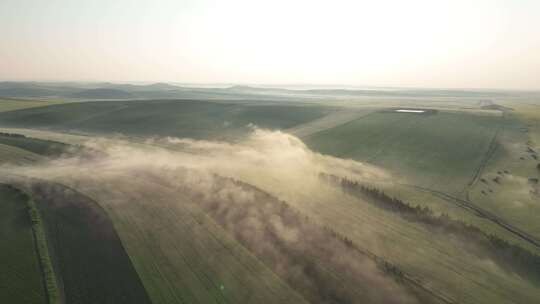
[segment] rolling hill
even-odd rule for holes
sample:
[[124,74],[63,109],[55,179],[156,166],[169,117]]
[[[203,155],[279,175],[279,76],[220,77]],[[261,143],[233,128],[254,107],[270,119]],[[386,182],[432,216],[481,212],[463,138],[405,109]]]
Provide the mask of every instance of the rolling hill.
[[[249,129],[250,124],[269,129],[286,129],[305,122],[319,118],[326,114],[330,109],[326,107],[304,107],[292,105],[249,105],[237,103],[220,103],[192,100],[185,101],[171,100],[152,100],[148,101],[116,101],[71,103],[48,107],[0,113],[0,126],[42,128],[62,130],[75,130],[99,133],[120,133],[139,136],[173,136],[203,139],[217,138],[226,139],[232,139],[246,133]],[[136,121],[137,127],[133,128]]]
[[134,95],[126,91],[115,89],[100,88],[98,89],[91,89],[85,90],[67,95],[66,97],[74,98],[93,99],[129,99],[134,97]]

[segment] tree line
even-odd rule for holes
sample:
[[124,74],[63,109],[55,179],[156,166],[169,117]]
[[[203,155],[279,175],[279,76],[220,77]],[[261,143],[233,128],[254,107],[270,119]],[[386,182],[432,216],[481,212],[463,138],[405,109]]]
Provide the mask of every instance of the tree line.
[[8,133],[0,132],[0,136],[16,138],[26,138],[26,136],[21,134],[12,133]]
[[510,268],[519,274],[540,283],[540,256],[539,256],[520,246],[509,242],[501,238],[494,234],[488,233],[475,226],[460,220],[453,219],[446,213],[437,214],[430,208],[426,206],[422,207],[418,205],[414,206],[400,199],[391,196],[379,189],[360,184],[356,181],[332,175],[321,173],[320,176],[323,180],[340,186],[342,190],[354,196],[359,197],[368,202],[382,209],[398,214],[406,220],[413,222],[417,222],[446,233],[451,233],[461,238],[466,241],[473,241],[484,248],[491,257],[502,266],[506,268]]

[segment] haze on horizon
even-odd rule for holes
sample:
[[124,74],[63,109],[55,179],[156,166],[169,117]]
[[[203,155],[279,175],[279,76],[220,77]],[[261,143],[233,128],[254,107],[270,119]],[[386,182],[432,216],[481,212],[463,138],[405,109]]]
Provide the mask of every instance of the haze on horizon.
[[177,0],[153,1],[147,0],[87,1],[65,0],[2,0],[0,4],[0,80],[77,81],[154,81],[194,83],[323,84],[471,88],[540,89],[540,0],[482,0],[338,1],[281,0],[249,1]]

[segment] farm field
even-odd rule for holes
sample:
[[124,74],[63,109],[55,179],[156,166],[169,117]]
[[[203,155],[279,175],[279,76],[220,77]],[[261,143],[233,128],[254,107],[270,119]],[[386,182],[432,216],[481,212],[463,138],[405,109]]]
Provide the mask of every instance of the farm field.
[[366,162],[383,167],[394,173],[401,183],[419,185],[427,188],[441,190],[458,195],[462,194],[482,162],[498,130],[504,123],[504,119],[499,116],[465,114],[467,113],[450,113],[442,111],[432,114],[397,113],[391,110],[376,112],[339,126],[313,134],[307,138],[306,142],[311,149],[342,158],[347,158]]
[[[137,279],[148,303],[248,303],[254,301],[269,303],[324,303],[328,297],[366,298],[370,292],[348,293],[356,283],[331,260],[319,255],[308,277],[328,282],[342,279],[341,290],[335,295],[313,293],[311,287],[303,286],[278,267],[264,250],[243,238],[240,220],[245,216],[233,210],[250,210],[250,220],[256,219],[253,207],[240,207],[256,193],[264,191],[317,225],[308,229],[307,235],[326,227],[363,252],[354,261],[384,261],[406,277],[394,290],[403,290],[412,303],[531,303],[539,300],[535,265],[526,271],[509,257],[495,257],[496,248],[486,247],[486,241],[405,219],[320,180],[318,173],[327,171],[378,188],[415,206],[428,207],[437,216],[444,214],[519,247],[526,252],[539,255],[540,249],[495,221],[462,207],[443,195],[455,197],[494,214],[505,223],[536,236],[534,213],[507,210],[508,191],[518,191],[510,196],[534,204],[530,182],[516,184],[510,175],[535,177],[535,161],[526,147],[536,148],[529,140],[522,118],[513,112],[470,110],[440,110],[427,114],[394,113],[394,106],[376,108],[360,104],[351,108],[315,105],[292,106],[213,103],[186,106],[184,101],[167,101],[164,105],[141,101],[113,101],[110,106],[95,102],[77,104],[95,112],[91,115],[79,109],[79,118],[71,120],[65,105],[0,113],[0,132],[27,136],[0,136],[5,152],[5,164],[23,164],[16,173],[70,186],[69,191],[42,191],[37,183],[31,188],[35,202],[48,203],[64,201],[64,208],[50,210],[39,208],[49,224],[77,212],[67,207],[80,195],[99,205],[110,219],[132,267],[131,277]],[[202,194],[193,194],[183,188],[195,175],[186,180],[175,180],[177,172],[185,166],[236,180],[248,187],[239,197],[212,181],[212,188],[204,188],[206,180],[199,181]],[[275,218],[291,218],[282,214],[270,216],[265,229],[287,240],[306,228],[280,227]],[[194,116],[194,109],[210,123],[200,125],[198,130],[185,128],[175,119],[185,114],[166,114],[181,109]],[[284,132],[251,128],[220,131],[215,122],[235,114],[232,125],[263,124]],[[143,123],[162,137],[148,137],[147,129],[122,132],[145,112],[152,113],[151,108],[156,108],[154,117]],[[71,145],[104,150],[96,159],[76,158],[77,153],[62,155]],[[23,117],[29,125],[34,114],[40,117],[30,129],[14,123]],[[122,124],[111,122],[109,110],[121,113]],[[77,247],[71,238],[77,234],[91,234],[93,229],[61,236]],[[305,109],[306,116],[292,117],[283,113]],[[303,248],[305,266],[316,255]],[[73,298],[82,291],[71,285],[73,291],[64,293]],[[81,276],[88,269],[75,269],[69,276]],[[492,181],[502,169],[500,185]],[[62,278],[67,275],[58,265],[56,271]],[[488,185],[493,188],[489,196],[482,193]],[[385,274],[379,279],[393,281],[391,274]],[[269,248],[283,246],[268,240]],[[112,299],[120,290],[107,292]],[[164,117],[163,125],[151,125]],[[211,189],[219,196],[208,198]],[[285,247],[291,255],[297,248]],[[52,257],[63,256],[52,249]],[[35,161],[21,161],[32,155]],[[89,294],[98,293],[86,285]],[[381,299],[374,299],[373,303],[386,303]],[[69,225],[90,226],[75,222]],[[2,169],[13,174],[9,166]],[[300,137],[289,137],[287,131]],[[262,204],[263,198],[252,201]],[[171,141],[167,136],[180,137]],[[236,218],[231,226],[229,217]]]
[[[56,278],[57,293],[61,302],[76,303],[151,303],[145,290],[109,219],[99,205],[69,189],[57,184],[44,182],[32,183],[18,175],[2,174],[0,180],[18,187],[31,194],[40,215],[48,248],[45,249],[53,264],[53,278]],[[32,138],[16,137],[17,141],[6,141],[42,153],[38,161],[42,163],[49,157],[58,157],[56,153],[49,153],[60,146],[67,148],[67,144]],[[13,165],[21,161],[16,157],[25,158],[24,153],[17,153],[5,163]],[[30,223],[27,205],[22,201],[21,211],[25,212]],[[40,287],[44,286],[42,270],[39,271]],[[2,184],[2,191],[16,188]],[[24,224],[24,219],[19,216],[19,225]],[[50,303],[45,297],[40,303]],[[21,274],[20,279],[30,280]],[[87,262],[80,265],[81,259]],[[11,190],[18,194],[20,190]],[[10,216],[10,212],[2,215]],[[10,249],[6,254],[13,253]],[[20,149],[9,146],[5,146],[14,149]],[[14,291],[9,291],[12,297]],[[35,303],[29,298],[29,303]],[[7,233],[11,232],[8,228]]]
[[38,107],[42,107],[61,103],[64,101],[56,100],[34,100],[12,99],[8,99],[0,97],[0,112],[5,112],[23,109],[33,108]]
[[[18,176],[2,175],[2,182],[11,183],[31,194],[41,218],[48,247],[48,251],[52,264],[60,301],[71,303],[145,303],[151,303],[145,290],[109,219],[100,206],[71,190],[54,183],[41,182],[28,186],[28,181]],[[39,271],[40,286],[43,287],[43,275]],[[22,211],[28,212],[24,204]],[[80,265],[81,259],[87,262]],[[44,298],[42,303],[49,303]]]
[[[245,175],[240,178],[261,188],[285,200],[303,213],[313,218],[322,225],[329,225],[338,232],[344,234],[354,242],[396,264],[406,273],[417,276],[435,290],[450,298],[450,302],[469,303],[490,303],[497,302],[518,303],[536,301],[538,294],[535,284],[515,275],[509,275],[506,268],[489,263],[480,262],[486,257],[482,253],[464,243],[451,234],[441,233],[414,223],[410,223],[384,211],[378,210],[362,201],[343,193],[336,188],[323,184],[314,179],[304,179],[301,188],[289,181],[281,182],[269,177],[268,179],[254,175]],[[484,227],[504,236],[504,232],[486,222]],[[518,300],[513,293],[517,290],[523,290],[519,293],[525,297]],[[408,248],[405,251],[398,248]]]
[[328,129],[341,125],[358,118],[369,114],[376,110],[368,108],[344,108],[346,109],[337,110],[333,111],[322,117],[318,119],[312,120],[294,127],[286,129],[285,131],[294,135],[300,138],[306,138],[315,133]]
[[5,146],[9,146],[19,148],[27,151],[33,153],[47,157],[58,157],[65,153],[67,153],[68,147],[67,145],[59,142],[54,142],[41,140],[37,140],[32,138],[25,138],[4,133],[5,134],[0,133],[0,144]]
[[[286,179],[282,181],[258,175],[242,174],[236,177],[253,184],[287,201],[295,208],[323,225],[332,225],[337,231],[376,254],[381,256],[395,264],[412,276],[420,278],[422,282],[430,282],[428,286],[444,297],[465,303],[489,303],[503,300],[509,302],[534,301],[536,292],[534,285],[516,275],[507,276],[505,270],[496,264],[484,264],[477,262],[484,257],[481,253],[467,253],[467,244],[442,233],[435,233],[421,226],[401,220],[393,215],[374,208],[358,199],[342,193],[337,189],[310,179],[304,180],[304,186],[299,189]],[[166,293],[164,281],[186,284],[174,280],[174,273],[185,273],[187,265],[174,266],[178,260],[185,261],[189,250],[179,245],[173,246],[174,241],[163,235],[163,245],[154,237],[146,239],[139,235],[155,235],[156,231],[166,231],[170,236],[172,223],[187,225],[184,237],[191,237],[195,223],[184,215],[185,209],[179,213],[170,213],[179,207],[166,197],[176,197],[175,201],[184,200],[177,192],[172,193],[157,180],[150,181],[142,176],[136,185],[126,177],[106,182],[97,180],[91,183],[72,178],[64,181],[72,183],[104,205],[113,219],[121,237],[127,245],[126,249],[132,258],[152,299],[159,302],[188,296],[194,299],[209,299],[210,294],[203,292],[193,294],[182,292],[186,287],[182,285],[171,285]],[[143,244],[154,242],[151,248],[172,246],[177,249],[165,249],[158,260],[169,261],[165,266],[148,266],[149,261],[156,261],[155,251],[147,252]],[[131,213],[141,208],[136,214],[130,216],[121,208],[129,202],[147,202],[139,207],[128,208]],[[489,280],[489,286],[495,286],[497,292],[479,287],[477,283]],[[160,189],[134,193],[132,189],[147,189],[149,183]],[[145,233],[139,231],[134,235],[134,226],[152,230]],[[211,286],[221,286],[219,282],[229,282],[224,279],[220,279]],[[405,255],[397,248],[411,248]],[[155,228],[152,223],[154,218],[161,219]],[[159,199],[154,198],[153,193],[161,193],[163,197]],[[196,255],[192,253],[187,259],[194,262]],[[520,290],[520,298],[513,295],[514,290]],[[171,223],[166,225],[164,219],[171,216]],[[158,271],[163,278],[150,274]],[[223,284],[234,289],[235,283]],[[189,211],[202,216],[195,208]],[[179,254],[185,257],[183,259],[173,258]],[[111,185],[111,189],[105,192],[106,185]],[[166,207],[162,212],[155,206]],[[486,224],[493,232],[498,230]],[[337,218],[341,218],[339,225],[335,222]],[[148,210],[148,203],[155,207]],[[195,240],[186,243],[197,244]],[[223,260],[223,257],[210,260]],[[143,214],[149,217],[145,221]],[[236,292],[230,294],[238,297]],[[188,290],[198,290],[192,287]],[[134,250],[131,246],[138,246]]]
[[512,109],[518,119],[529,129],[527,133],[529,138],[533,143],[535,147],[540,146],[540,103],[537,99],[531,98],[523,100],[504,100],[500,102],[503,105]]
[[[441,200],[438,196],[452,196],[493,213],[506,223],[510,223],[537,240],[540,238],[538,222],[533,220],[539,207],[536,180],[539,175],[535,150],[528,136],[536,137],[537,131],[532,128],[528,133],[525,122],[517,114],[510,111],[499,115],[484,115],[454,112],[446,113],[441,111],[435,115],[423,115],[381,112],[372,114],[349,123],[311,135],[306,141],[311,148],[340,157],[350,158],[375,164],[390,170],[398,177],[391,185],[377,184],[387,191],[414,204],[431,207],[440,212],[449,213],[483,227],[485,220],[473,213],[455,209],[455,201]],[[436,196],[430,195],[425,192],[433,192]],[[498,176],[497,183],[493,180]]]
[[14,164],[23,164],[34,163],[38,161],[43,159],[43,157],[39,155],[23,149],[8,145],[0,144],[0,164],[7,164],[5,163]]
[[[87,177],[71,178],[69,182],[78,186],[80,190],[98,199],[113,216],[121,237],[155,303],[171,303],[184,301],[205,303],[220,302],[248,302],[257,299],[270,303],[302,302],[301,298],[293,291],[288,291],[289,287],[252,255],[247,253],[243,247],[228,238],[219,227],[200,210],[193,206],[182,193],[170,188],[167,180],[142,175],[137,178],[117,177],[91,181]],[[125,208],[128,203],[131,207],[127,213]],[[159,191],[160,197],[155,197],[154,192]],[[141,202],[139,206],[132,206],[134,202]],[[180,281],[179,276],[186,279]]]
[[[147,179],[135,180],[126,176],[119,176],[106,181],[93,181],[85,179],[81,182],[75,178],[63,181],[98,199],[100,206],[69,188],[63,189],[60,184],[50,183],[36,184],[27,190],[33,194],[46,223],[48,240],[52,243],[50,250],[61,289],[66,301],[112,303],[211,303],[248,303],[254,301],[264,301],[268,303],[304,303],[303,297],[293,290],[254,256],[233,239],[199,209],[193,206],[188,208],[187,198]],[[102,206],[114,223],[114,230],[118,231],[123,248],[118,248],[118,240],[114,240],[115,231],[108,231],[106,215],[101,214]],[[79,267],[78,262],[83,257],[104,267]],[[122,253],[125,249],[136,272],[130,270]],[[143,295],[134,292],[143,287],[136,284],[139,277],[144,287]],[[56,141],[41,141],[41,145],[57,145]],[[21,138],[21,141],[40,142],[34,138]],[[123,286],[115,285],[113,281],[123,281]],[[93,243],[92,250],[88,251],[87,245]],[[163,194],[159,197],[155,196],[156,191]],[[150,193],[148,187],[156,187]],[[207,259],[211,253],[215,257]],[[133,189],[145,189],[140,192]],[[104,278],[99,274],[108,274]]]
[[40,267],[35,242],[32,231],[32,225],[26,202],[27,198],[15,189],[5,184],[0,184],[0,259],[2,262],[2,270],[0,273],[0,302],[5,303],[14,303],[47,304],[47,297],[44,287],[43,276]]
[[496,149],[479,176],[479,180],[474,183],[470,193],[470,200],[474,201],[485,208],[499,215],[540,239],[540,224],[535,219],[540,211],[539,181],[540,175],[538,155],[539,150],[535,140],[539,133],[537,128],[526,119],[522,119],[521,114],[517,111],[508,115],[506,127],[501,131],[498,150]]
[[0,113],[0,125],[12,127],[43,128],[68,131],[73,130],[105,134],[116,133],[139,136],[169,136],[186,137],[198,139],[222,139],[231,140],[246,134],[249,130],[249,125],[255,125],[262,128],[277,129],[285,129],[321,117],[329,111],[327,107],[284,105],[251,105],[202,101],[154,100],[152,101],[118,101],[73,103],[40,108]]
[[[232,239],[201,211],[185,206],[187,198],[177,194],[169,194],[171,190],[147,180],[133,179],[128,183],[117,180],[109,181],[110,188],[101,183],[86,183],[80,190],[98,199],[113,217],[120,235],[147,290],[153,303],[248,303],[254,301],[263,301],[269,303],[304,303],[303,298],[284,283],[243,247]],[[156,198],[148,188],[159,190],[162,195]],[[123,207],[131,202],[136,203],[127,210]],[[134,191],[134,189],[145,189],[142,191]]]
[[[26,190],[31,194],[42,217],[45,228],[45,232],[54,269],[63,301],[81,303],[151,303],[138,277],[115,232],[111,222],[99,207],[87,199],[78,195],[74,192],[53,184],[39,183]],[[87,263],[81,264],[81,259]]]

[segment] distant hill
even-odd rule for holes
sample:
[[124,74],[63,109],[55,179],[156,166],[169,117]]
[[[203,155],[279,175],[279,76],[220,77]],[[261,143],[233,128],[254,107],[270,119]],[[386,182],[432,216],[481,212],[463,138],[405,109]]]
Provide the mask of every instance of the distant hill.
[[10,82],[0,82],[0,97],[31,97],[52,96],[57,95],[57,91],[53,89],[49,88],[45,88],[39,85],[30,82],[26,83]]
[[113,89],[122,90],[130,92],[151,91],[159,91],[176,90],[181,89],[181,87],[172,85],[165,83],[161,82],[150,84],[139,85],[131,84],[124,84],[110,83],[106,82],[104,83],[100,83],[94,88]]
[[225,89],[224,90],[237,92],[252,93],[284,93],[295,92],[297,91],[281,88],[268,88],[256,87],[244,85],[236,85]]
[[160,83],[156,83],[143,86],[147,89],[156,90],[177,90],[181,88],[177,86],[168,84],[167,83],[159,82]]
[[33,82],[0,82],[0,97],[28,98],[43,97],[55,97],[64,95],[72,93],[78,90],[74,87],[52,84],[44,84]]
[[0,97],[15,98],[48,98],[53,97],[57,98],[98,99],[141,99],[145,98],[168,99],[189,99],[193,98],[214,99],[243,99],[272,100],[293,98],[298,99],[312,99],[317,98],[326,100],[333,99],[375,97],[410,98],[425,97],[444,98],[450,97],[457,98],[481,98],[486,99],[518,95],[522,96],[537,97],[539,92],[517,92],[486,90],[430,89],[380,88],[376,89],[305,87],[293,89],[286,88],[240,85],[235,85],[228,87],[196,87],[182,86],[161,82],[150,84],[117,83],[105,82],[88,83],[76,82],[0,82]]
[[75,93],[68,95],[68,97],[77,98],[103,99],[120,99],[133,98],[134,96],[132,93],[121,90],[115,89],[100,88],[96,89],[91,89],[85,90]]
[[57,92],[53,90],[37,88],[0,88],[0,97],[41,97],[56,96]]

